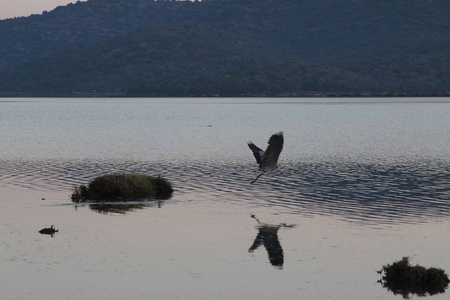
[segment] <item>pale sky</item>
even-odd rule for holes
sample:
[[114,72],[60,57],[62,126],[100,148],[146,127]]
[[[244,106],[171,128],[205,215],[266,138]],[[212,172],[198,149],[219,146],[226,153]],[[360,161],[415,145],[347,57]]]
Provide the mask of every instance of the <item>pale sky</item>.
[[[41,14],[44,10],[50,11],[59,6],[64,6],[70,3],[74,3],[78,0],[0,0],[0,18],[1,20],[15,17],[28,16],[32,14]],[[83,0],[81,1],[87,1]]]

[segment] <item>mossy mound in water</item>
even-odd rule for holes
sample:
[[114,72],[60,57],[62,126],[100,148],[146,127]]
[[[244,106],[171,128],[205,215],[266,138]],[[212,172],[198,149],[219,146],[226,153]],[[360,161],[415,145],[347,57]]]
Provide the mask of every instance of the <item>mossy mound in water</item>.
[[383,276],[381,280],[381,283],[395,294],[402,294],[405,299],[409,298],[409,294],[415,294],[421,296],[432,295],[440,293],[444,293],[450,281],[447,274],[442,269],[434,268],[426,268],[418,265],[414,266],[411,266],[408,257],[403,257],[402,260],[395,262],[391,265],[383,266],[382,270]]
[[173,190],[169,181],[159,176],[155,177],[146,175],[136,174],[121,174],[117,175],[106,175],[98,177],[93,180],[86,186],[84,185],[76,186],[71,197],[73,202],[94,201],[125,201],[145,199],[167,199],[171,197]]

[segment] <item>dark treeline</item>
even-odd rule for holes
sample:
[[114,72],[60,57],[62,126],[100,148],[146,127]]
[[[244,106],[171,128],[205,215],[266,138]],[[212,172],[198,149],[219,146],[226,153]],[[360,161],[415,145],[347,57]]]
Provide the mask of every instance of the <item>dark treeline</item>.
[[41,15],[0,21],[0,93],[49,93],[62,94],[83,93],[108,93],[149,96],[229,95],[261,94],[334,93],[446,93],[450,90],[450,21],[446,14],[450,9],[450,1],[407,0],[390,1],[346,0],[233,0],[173,1],[133,0],[91,0],[57,8]]

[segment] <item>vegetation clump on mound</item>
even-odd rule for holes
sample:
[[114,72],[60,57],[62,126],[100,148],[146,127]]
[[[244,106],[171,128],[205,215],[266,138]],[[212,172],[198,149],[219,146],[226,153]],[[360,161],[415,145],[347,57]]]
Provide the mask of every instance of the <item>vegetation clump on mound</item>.
[[170,182],[159,176],[155,177],[146,175],[136,174],[120,174],[116,175],[104,175],[96,178],[91,181],[88,186],[82,185],[75,187],[71,197],[72,201],[77,203],[87,201],[102,201],[106,200],[111,201],[126,201],[143,199],[147,198],[158,199],[167,199],[171,197],[173,190]]
[[381,271],[384,275],[380,281],[384,287],[396,294],[402,294],[405,299],[409,299],[409,294],[415,294],[419,296],[433,295],[441,293],[444,293],[450,281],[444,270],[436,268],[426,268],[418,265],[414,266],[411,266],[408,257],[403,257],[402,260],[395,262],[391,265],[383,266]]

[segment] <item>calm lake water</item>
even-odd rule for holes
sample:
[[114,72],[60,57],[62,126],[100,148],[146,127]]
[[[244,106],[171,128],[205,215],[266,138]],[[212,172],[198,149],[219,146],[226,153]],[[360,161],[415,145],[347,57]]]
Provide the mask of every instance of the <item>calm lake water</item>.
[[[376,282],[381,276],[374,271],[408,255],[414,264],[439,267],[450,273],[450,242],[447,237],[450,221],[450,100],[443,98],[421,99],[23,99],[0,99],[0,280],[2,299],[362,299],[402,299]],[[163,176],[173,183],[174,195],[170,200],[162,201],[76,206],[69,199],[73,186],[87,183],[97,175],[130,172]],[[254,185],[249,184],[260,172],[246,143],[250,140],[265,149],[270,134],[284,131],[285,144],[278,163],[282,172],[263,175]],[[59,231],[53,236],[38,234],[39,230],[53,224]],[[447,293],[429,297],[433,299],[449,299]]]

